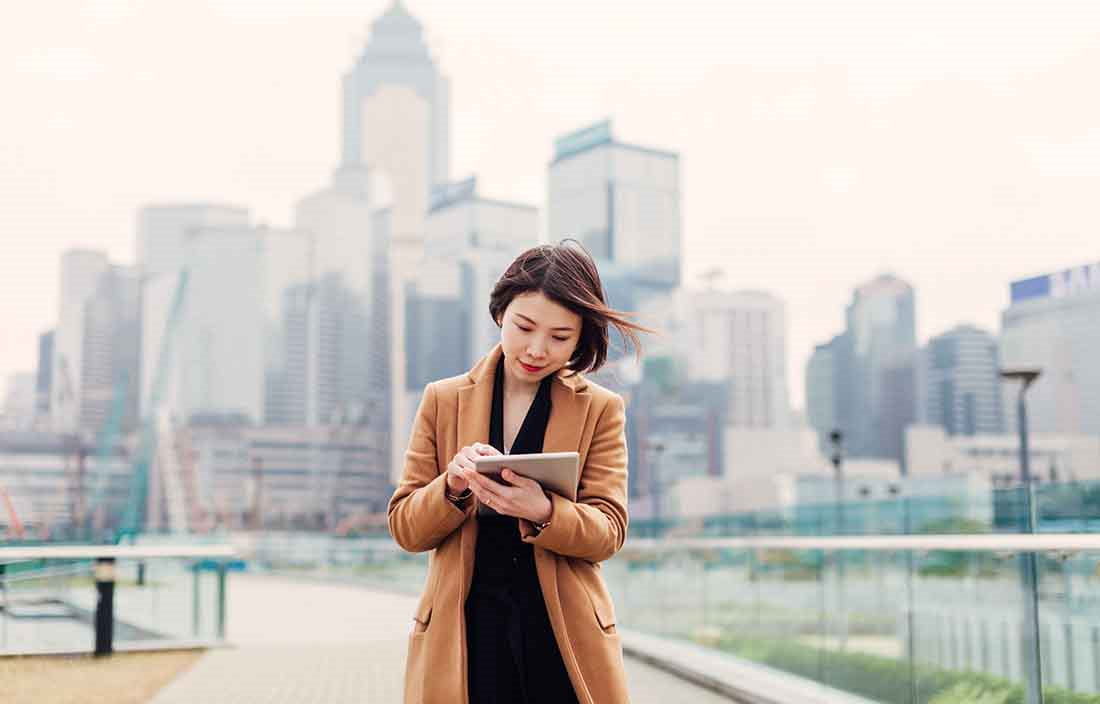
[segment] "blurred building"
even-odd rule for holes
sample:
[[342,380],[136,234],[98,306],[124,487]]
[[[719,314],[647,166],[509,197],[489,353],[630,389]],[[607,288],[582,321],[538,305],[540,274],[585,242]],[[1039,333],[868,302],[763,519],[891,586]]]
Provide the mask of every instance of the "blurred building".
[[[192,530],[272,528],[332,531],[346,522],[384,513],[393,488],[388,479],[388,468],[381,457],[377,433],[360,424],[335,424],[306,427],[251,427],[230,417],[198,416],[190,427],[178,434],[184,487],[190,482],[196,489],[185,490]],[[169,498],[162,491],[155,493],[154,509],[149,518],[151,527],[162,527],[167,523]]]
[[[143,413],[147,411],[159,367],[167,363],[163,401],[164,409],[173,411],[179,422],[186,422],[191,415],[202,412],[239,413],[255,423],[263,422],[264,400],[265,348],[262,232],[249,225],[191,229],[183,253],[187,274],[186,287],[181,289],[181,268],[146,278],[143,301],[143,332],[142,403]],[[169,332],[167,354],[162,357],[162,347]]]
[[[950,434],[941,426],[914,425],[907,430],[907,467],[913,475],[971,474],[985,477],[994,483],[1008,485],[1020,482],[1020,454],[1019,437],[1014,433],[966,436]],[[1030,469],[1032,476],[1044,481],[1075,481],[1100,479],[1100,436],[1091,434],[1071,434],[1035,432],[1029,435]]]
[[[76,435],[47,432],[0,432],[0,487],[10,498],[18,520],[25,525],[27,539],[79,539],[75,524],[89,517],[97,535],[116,524],[129,497],[132,470],[129,458],[114,448],[100,457]],[[10,529],[10,516],[0,507],[0,522]]]
[[770,428],[787,428],[791,423],[786,368],[787,321],[784,302],[769,293],[757,291],[726,292],[710,290],[688,294],[690,310],[685,316],[684,334],[682,339],[689,378],[698,381],[729,384],[728,424],[737,427]]
[[3,406],[0,410],[0,422],[5,428],[15,430],[28,430],[34,425],[36,398],[36,376],[32,373],[19,372],[9,375],[6,382]]
[[[822,439],[834,429],[841,430],[845,454],[853,457],[904,460],[904,431],[917,418],[917,350],[915,328],[915,295],[909,284],[891,275],[882,275],[856,289],[846,312],[846,330],[825,346],[818,346],[807,368],[807,405],[813,409],[810,419]],[[831,419],[834,427],[822,427]]]
[[1004,431],[1001,390],[1000,386],[998,342],[993,335],[969,325],[962,325],[931,339],[922,351],[920,375],[922,389],[922,422],[943,427],[949,435],[999,434]]
[[728,382],[690,382],[673,358],[646,356],[643,381],[623,391],[628,398],[626,431],[630,464],[628,491],[632,497],[647,497],[646,502],[660,501],[667,510],[674,509],[668,498],[670,489],[686,477],[722,476],[725,464],[723,429],[728,424],[730,396]]
[[36,397],[35,408],[36,424],[45,427],[49,425],[51,387],[52,389],[54,330],[42,333],[39,337],[36,377]]
[[[602,274],[613,278],[615,269],[630,277],[639,299],[654,293],[667,293],[681,284],[681,234],[679,156],[675,153],[627,143],[614,139],[610,121],[605,121],[563,136],[555,141],[548,177],[548,240],[553,243],[569,236],[582,242],[599,262]],[[611,296],[613,305],[624,306]]]
[[191,233],[203,229],[246,227],[250,220],[247,208],[218,203],[176,203],[172,204],[152,204],[139,209],[137,220],[137,270],[142,277],[153,277],[161,274],[178,271],[186,262],[188,240]]
[[[1096,263],[1011,283],[1011,305],[1002,312],[1001,365],[1007,368],[1034,367],[1043,373],[1027,393],[1028,425],[1033,431],[1068,434],[1100,434],[1100,347],[1100,263]],[[1006,428],[1016,429],[1017,383],[1003,383]]]
[[842,363],[845,359],[844,336],[837,336],[827,343],[816,345],[807,364],[805,375],[806,415],[806,423],[817,431],[819,448],[825,451],[829,444],[829,434],[839,426],[839,397],[842,392],[842,387],[837,378],[845,372]]
[[[341,171],[356,171],[364,167],[373,168],[388,160],[378,157],[386,151],[397,152],[394,156],[414,157],[407,149],[414,146],[421,162],[410,171],[417,175],[415,187],[420,188],[420,196],[426,201],[434,185],[448,182],[450,170],[450,96],[449,79],[442,75],[424,40],[422,26],[407,10],[401,2],[395,2],[379,17],[373,21],[368,42],[353,66],[343,77],[343,111]],[[418,133],[412,143],[390,142],[387,134],[372,130],[372,111],[393,112],[383,94],[395,88],[407,90],[424,106],[426,119],[418,119]],[[414,184],[411,180],[393,186],[399,188]],[[426,145],[427,149],[419,149],[418,144]]]
[[[435,288],[437,300],[447,287],[457,299],[464,319],[461,345],[446,344],[441,352],[453,357],[453,362],[441,365],[441,369],[458,368],[458,373],[467,369],[499,341],[499,329],[488,310],[490,295],[497,281],[518,254],[538,244],[538,209],[526,204],[486,198],[478,192],[476,176],[460,182],[436,188],[426,222],[425,267],[418,271],[414,284],[421,292]],[[422,390],[423,382],[410,379],[409,389]]]
[[136,420],[140,345],[140,283],[135,269],[110,263],[104,253],[90,250],[69,250],[62,257],[58,321],[53,340],[50,392],[51,427],[58,432],[92,434],[100,431],[110,416],[122,428],[131,427]]

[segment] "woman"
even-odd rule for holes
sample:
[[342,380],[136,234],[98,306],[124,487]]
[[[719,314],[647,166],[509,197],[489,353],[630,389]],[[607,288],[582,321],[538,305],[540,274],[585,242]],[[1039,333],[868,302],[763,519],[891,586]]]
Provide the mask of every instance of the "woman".
[[[622,398],[581,376],[606,362],[609,323],[640,350],[636,332],[645,330],[607,306],[595,262],[578,244],[538,246],[521,254],[507,269],[491,293],[489,310],[501,331],[501,342],[468,373],[428,384],[415,420],[401,480],[388,507],[390,532],[401,547],[412,552],[432,550],[425,590],[415,612],[405,674],[405,704],[616,704],[629,702],[612,602],[600,574],[600,563],[621,549],[627,532],[627,459]],[[543,491],[537,483],[506,470],[500,484],[475,472],[473,459],[480,454],[579,451],[582,467],[576,502]],[[493,509],[481,516],[479,504]]]

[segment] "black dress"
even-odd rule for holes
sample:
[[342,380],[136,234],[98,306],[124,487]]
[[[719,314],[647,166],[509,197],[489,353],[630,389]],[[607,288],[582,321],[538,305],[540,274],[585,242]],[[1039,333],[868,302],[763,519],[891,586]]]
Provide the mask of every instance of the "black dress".
[[[471,589],[465,604],[469,695],[469,704],[569,704],[578,702],[556,643],[535,569],[532,545],[521,541],[516,518],[494,514],[480,516]],[[551,409],[550,392],[551,376],[542,381],[511,449],[513,454],[542,452],[544,436]],[[489,434],[489,443],[503,453],[503,355],[496,368]]]

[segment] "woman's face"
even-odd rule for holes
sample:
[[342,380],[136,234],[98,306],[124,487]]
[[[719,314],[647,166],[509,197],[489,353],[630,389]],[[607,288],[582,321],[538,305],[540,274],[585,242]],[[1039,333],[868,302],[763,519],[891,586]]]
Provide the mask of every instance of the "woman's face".
[[501,340],[507,372],[516,380],[528,383],[536,383],[561,369],[572,357],[579,341],[582,320],[580,316],[548,298],[542,292],[529,292],[515,297],[505,309],[501,322]]

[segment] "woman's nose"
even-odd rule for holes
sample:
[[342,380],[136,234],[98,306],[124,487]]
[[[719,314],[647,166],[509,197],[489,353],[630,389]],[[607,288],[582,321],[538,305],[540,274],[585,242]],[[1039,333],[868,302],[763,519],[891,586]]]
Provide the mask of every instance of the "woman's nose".
[[527,351],[529,356],[535,358],[542,358],[545,354],[545,347],[541,345],[530,345]]

